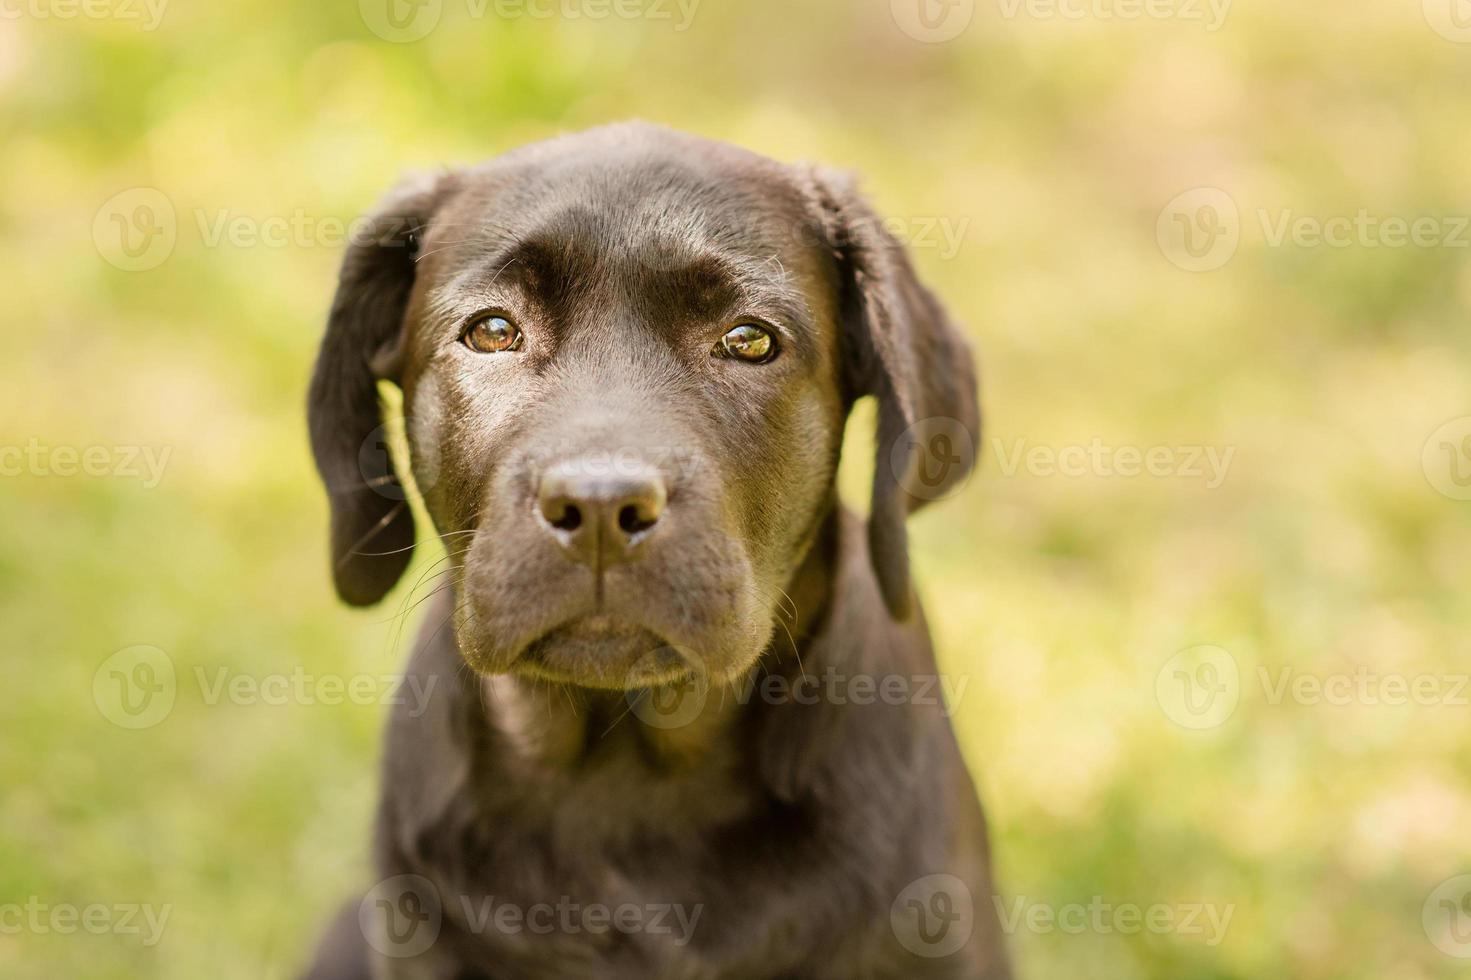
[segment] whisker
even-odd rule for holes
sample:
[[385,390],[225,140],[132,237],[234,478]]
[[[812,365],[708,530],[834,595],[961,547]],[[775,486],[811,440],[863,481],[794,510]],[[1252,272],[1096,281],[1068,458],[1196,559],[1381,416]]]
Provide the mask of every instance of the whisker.
[[399,609],[389,621],[397,621],[397,626],[391,643],[395,646],[401,641],[403,630],[407,623],[407,616],[420,606],[454,585],[453,579],[448,577],[449,569],[438,573],[446,576],[446,580],[436,586],[429,592],[415,600],[414,594],[422,585],[427,577],[445,562],[461,557],[469,551],[468,547],[458,552],[447,553],[428,565],[407,593]]
[[[369,552],[359,551],[354,553],[361,556],[370,557],[377,557],[388,556],[414,550],[416,544],[412,544],[401,548],[383,552]],[[448,532],[449,533],[438,535],[430,540],[438,540],[442,541],[449,537],[476,533],[473,528],[468,530]]]
[[337,568],[341,569],[358,551],[361,547],[387,527],[407,505],[406,501],[400,501],[392,508],[348,549],[337,562]]
[[[626,717],[633,711],[636,699],[629,699],[625,692],[625,700],[628,705],[599,737],[604,738]],[[646,696],[648,689],[644,689],[644,693],[639,696]]]

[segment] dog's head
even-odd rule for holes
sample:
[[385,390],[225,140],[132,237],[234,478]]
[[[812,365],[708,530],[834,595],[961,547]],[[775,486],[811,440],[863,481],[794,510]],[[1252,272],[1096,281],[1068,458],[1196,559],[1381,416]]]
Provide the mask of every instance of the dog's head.
[[[537,144],[476,167],[408,184],[389,196],[348,251],[312,385],[309,420],[316,461],[330,492],[335,586],[349,604],[375,604],[397,582],[408,563],[416,534],[402,479],[384,451],[377,382],[401,387],[413,475],[448,553],[458,601],[453,628],[472,667],[604,688],[641,687],[690,675],[731,680],[752,666],[771,638],[785,589],[831,510],[844,418],[857,397],[875,395],[880,406],[869,546],[884,600],[897,618],[911,606],[904,517],[931,496],[912,484],[915,424],[934,418],[953,420],[973,441],[978,427],[970,353],[895,241],[843,179],[653,127],[627,124]],[[965,466],[952,466],[943,483],[962,480]]]

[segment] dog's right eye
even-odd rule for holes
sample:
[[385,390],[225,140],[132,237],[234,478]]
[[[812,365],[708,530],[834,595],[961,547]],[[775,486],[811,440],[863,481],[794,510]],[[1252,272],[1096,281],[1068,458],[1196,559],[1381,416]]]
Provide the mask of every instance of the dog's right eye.
[[755,323],[745,322],[734,327],[721,337],[713,353],[717,356],[725,357],[758,364],[771,360],[776,354],[776,344],[771,332],[763,326]]
[[483,314],[471,322],[462,339],[466,346],[478,353],[498,353],[518,350],[521,344],[522,336],[518,328],[506,317],[498,314]]

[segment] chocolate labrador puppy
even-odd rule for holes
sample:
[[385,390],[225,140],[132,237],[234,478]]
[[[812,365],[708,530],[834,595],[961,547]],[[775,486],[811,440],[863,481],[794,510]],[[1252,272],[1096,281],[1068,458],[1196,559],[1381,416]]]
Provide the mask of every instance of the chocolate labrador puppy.
[[[378,603],[408,566],[416,535],[406,482],[383,449],[378,382],[401,388],[412,478],[448,554],[445,579],[407,671],[428,704],[399,707],[391,718],[375,849],[379,884],[344,910],[323,943],[310,976],[498,980],[542,978],[1007,978],[982,815],[935,683],[938,667],[908,579],[906,514],[959,485],[973,461],[979,424],[971,353],[895,241],[843,178],[647,125],[632,123],[556,139],[399,188],[347,254],[309,397],[312,445],[330,496],[335,586],[350,605]],[[870,519],[865,524],[841,506],[833,487],[848,410],[865,394],[877,398],[879,422]]]

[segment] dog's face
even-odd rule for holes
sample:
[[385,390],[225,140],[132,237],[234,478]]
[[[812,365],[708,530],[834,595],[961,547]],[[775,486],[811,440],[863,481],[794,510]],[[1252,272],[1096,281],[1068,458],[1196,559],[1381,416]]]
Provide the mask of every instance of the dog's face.
[[837,368],[835,275],[811,236],[781,235],[803,217],[799,193],[733,152],[700,162],[637,145],[588,150],[575,142],[562,152],[522,154],[463,177],[422,237],[402,375],[406,414],[427,506],[441,532],[474,532],[450,538],[462,599],[455,624],[463,653],[474,667],[494,673],[517,668],[556,680],[607,687],[672,679],[694,668],[722,678],[744,669],[768,642],[779,595],[803,555],[829,499],[844,409]]
[[974,388],[967,352],[898,249],[851,193],[813,171],[786,167],[740,150],[646,126],[621,126],[545,143],[399,191],[375,216],[373,237],[349,253],[312,390],[313,440],[334,507],[334,551],[339,592],[358,605],[379,600],[406,566],[414,532],[400,480],[379,449],[376,380],[400,385],[415,481],[449,553],[457,599],[454,626],[465,660],[484,673],[519,672],[557,682],[604,688],[644,687],[697,674],[728,681],[747,671],[771,639],[786,588],[830,512],[844,418],[856,396],[876,393],[882,406],[871,545],[885,597],[897,615],[908,607],[902,518],[917,503],[890,448],[919,419],[943,415],[976,432]]

